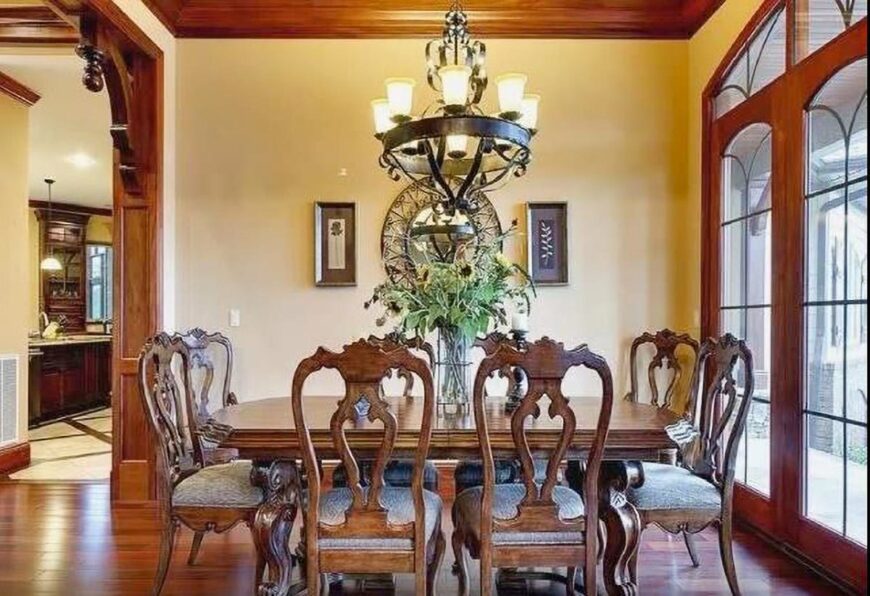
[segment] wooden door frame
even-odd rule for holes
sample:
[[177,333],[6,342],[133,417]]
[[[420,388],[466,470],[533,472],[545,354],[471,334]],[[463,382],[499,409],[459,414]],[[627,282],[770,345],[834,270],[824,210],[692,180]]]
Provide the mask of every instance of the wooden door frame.
[[150,431],[140,399],[137,375],[137,359],[144,341],[162,326],[162,249],[164,80],[164,56],[160,48],[124,13],[110,0],[85,0],[69,16],[77,25],[82,38],[75,52],[85,61],[83,84],[92,91],[106,90],[110,100],[112,123],[110,131],[113,142],[113,177],[114,309],[112,373],[113,437],[111,484],[112,500],[118,502],[152,501],[154,494],[154,457]]
[[[774,371],[771,387],[771,494],[769,500],[746,486],[735,486],[735,514],[794,556],[802,559],[833,580],[858,592],[867,590],[866,549],[804,517],[801,487],[804,467],[803,436],[803,265],[775,272],[772,282],[772,338]],[[776,109],[766,109],[773,132],[773,262],[803,263],[804,143],[795,139],[806,139],[805,107],[838,69],[867,55],[867,22],[866,18],[819,50],[797,62],[794,58],[799,35],[786,35],[786,74],[752,97],[752,103],[763,102],[768,95]],[[743,104],[717,120],[713,104],[722,80],[752,34],[777,9],[784,6],[787,19],[794,19],[798,0],[764,0],[724,57],[702,94],[702,335],[719,334],[720,266],[718,186],[721,176],[716,149],[722,145],[724,130],[732,133],[737,121],[748,125],[757,109]]]

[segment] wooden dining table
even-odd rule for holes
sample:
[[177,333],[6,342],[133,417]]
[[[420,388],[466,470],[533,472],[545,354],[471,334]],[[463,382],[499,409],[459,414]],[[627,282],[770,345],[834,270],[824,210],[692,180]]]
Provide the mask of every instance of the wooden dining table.
[[[302,484],[298,461],[301,457],[300,440],[295,428],[289,396],[242,402],[214,412],[200,431],[203,436],[223,448],[237,449],[241,457],[253,460],[252,482],[263,488],[265,499],[255,518],[254,538],[267,563],[268,577],[261,594],[282,595],[292,593],[292,551],[288,540],[299,506]],[[608,594],[635,594],[637,589],[628,572],[628,561],[637,548],[641,528],[639,515],[625,497],[625,490],[643,484],[643,461],[656,458],[658,454],[675,448],[667,429],[680,420],[675,413],[652,405],[618,400],[614,405],[606,445],[598,498],[600,515],[607,534],[603,560],[604,585]],[[480,460],[480,447],[473,412],[465,411],[437,415],[431,439],[429,457],[438,460]],[[570,402],[576,416],[577,426],[568,454],[567,482],[582,494],[582,462],[593,440],[600,407],[600,397],[572,397]],[[391,410],[397,418],[398,430],[393,452],[395,458],[412,457],[417,448],[423,411],[423,399],[388,396]],[[341,398],[337,396],[305,396],[306,419],[317,456],[326,459],[337,458],[330,429],[330,420]],[[496,457],[516,458],[510,426],[510,415],[504,398],[490,396],[487,400],[487,419],[493,452]],[[362,416],[346,430],[347,439],[357,458],[373,455],[381,445],[383,430]],[[561,430],[561,418],[551,419],[545,416],[527,419],[527,434],[532,452],[551,449]]]

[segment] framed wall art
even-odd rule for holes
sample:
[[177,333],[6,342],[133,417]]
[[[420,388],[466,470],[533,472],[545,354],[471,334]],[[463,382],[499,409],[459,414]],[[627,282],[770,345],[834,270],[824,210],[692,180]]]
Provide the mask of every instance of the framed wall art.
[[566,202],[528,202],[526,210],[527,232],[528,243],[527,252],[527,270],[535,284],[540,286],[555,285],[567,285],[569,281],[568,248],[568,207]]
[[319,287],[356,286],[357,282],[356,212],[356,203],[338,202],[316,202],[315,207],[315,284]]

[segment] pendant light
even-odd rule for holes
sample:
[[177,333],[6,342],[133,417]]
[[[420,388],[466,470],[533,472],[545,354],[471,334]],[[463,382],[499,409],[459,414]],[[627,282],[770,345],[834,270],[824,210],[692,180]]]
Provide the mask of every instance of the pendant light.
[[[40,264],[40,269],[44,271],[61,271],[63,267],[60,261],[54,256],[52,248],[49,248],[49,255],[42,260]],[[44,179],[44,181],[48,187],[48,214],[47,221],[50,226],[52,220],[52,185],[54,184],[55,180],[48,178]]]

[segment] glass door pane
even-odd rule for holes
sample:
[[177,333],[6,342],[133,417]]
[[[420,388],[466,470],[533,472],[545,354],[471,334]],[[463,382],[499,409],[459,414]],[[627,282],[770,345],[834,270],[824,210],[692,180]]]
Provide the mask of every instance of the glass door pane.
[[737,480],[765,495],[770,494],[770,384],[772,364],[771,328],[772,206],[772,128],[766,124],[753,124],[742,130],[729,145],[722,158],[721,259],[721,330],[746,340],[755,357],[755,392],[745,432],[741,442],[736,469]]
[[867,100],[867,59],[849,65],[834,75],[815,97],[808,108],[807,173],[805,204],[804,406],[804,512],[807,517],[866,546],[867,492],[867,212],[866,208],[867,166],[866,108]]

